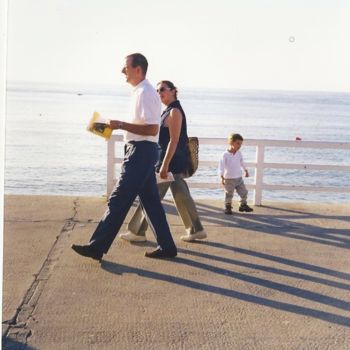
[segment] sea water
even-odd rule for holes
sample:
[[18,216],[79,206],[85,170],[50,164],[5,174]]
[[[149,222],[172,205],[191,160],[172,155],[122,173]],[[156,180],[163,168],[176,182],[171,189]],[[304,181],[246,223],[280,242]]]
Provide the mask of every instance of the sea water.
[[[106,193],[107,144],[103,139],[87,132],[86,127],[94,111],[98,111],[104,118],[123,120],[127,118],[131,89],[127,87],[99,86],[68,86],[47,84],[14,83],[8,84],[7,101],[5,167],[5,194],[37,194],[99,196]],[[244,138],[255,139],[295,140],[297,136],[305,141],[323,141],[350,142],[350,93],[326,92],[201,89],[180,89],[179,98],[186,113],[189,136],[226,138],[230,132],[239,132]],[[343,187],[350,185],[350,172],[276,169],[265,169],[264,182],[270,184]],[[350,165],[350,150],[274,148],[265,150],[265,161],[270,162]],[[264,191],[262,200],[340,202],[350,202],[350,193],[279,191]],[[216,167],[201,167],[190,181],[218,183],[218,189],[190,189],[194,197],[223,199],[223,191],[220,186]],[[200,160],[218,160],[226,146],[204,145],[200,147]],[[242,151],[245,161],[255,161],[255,148],[242,146]],[[250,176],[245,183],[252,183],[255,169],[250,169]],[[121,145],[116,153],[123,154]]]

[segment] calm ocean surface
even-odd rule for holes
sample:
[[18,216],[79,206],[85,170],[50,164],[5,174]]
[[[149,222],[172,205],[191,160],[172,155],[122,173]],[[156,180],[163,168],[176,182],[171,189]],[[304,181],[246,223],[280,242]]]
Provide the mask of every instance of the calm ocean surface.
[[[8,85],[7,103],[5,177],[5,194],[43,194],[93,196],[106,194],[106,153],[107,143],[101,138],[87,132],[86,126],[93,112],[98,111],[107,118],[123,119],[127,112],[130,92],[129,87],[85,87],[19,84],[12,83]],[[231,90],[185,89],[179,92],[179,97],[187,115],[189,135],[203,137],[225,137],[232,132],[240,132],[245,138],[264,139],[295,140],[296,136],[309,141],[335,141],[350,142],[350,93]],[[350,172],[290,170],[271,169],[264,172],[264,182],[271,184],[283,184],[333,186],[350,186]],[[266,161],[274,162],[350,165],[350,150],[281,149],[266,150]],[[350,202],[350,194],[330,193],[264,191],[263,200],[298,201]],[[218,146],[201,146],[200,151],[201,160],[217,160],[226,147]],[[195,176],[198,182],[219,182],[215,167],[198,170]],[[223,199],[223,190],[218,186],[218,190],[191,189],[195,198],[204,197]],[[243,146],[242,152],[246,161],[255,161],[255,148]],[[252,183],[254,170],[250,169],[250,177],[245,183]]]

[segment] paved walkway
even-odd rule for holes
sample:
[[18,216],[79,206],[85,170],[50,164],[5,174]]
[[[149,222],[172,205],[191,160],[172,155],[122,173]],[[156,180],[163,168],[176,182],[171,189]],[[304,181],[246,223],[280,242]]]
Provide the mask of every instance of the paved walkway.
[[184,229],[171,202],[164,201],[172,232],[179,249],[179,256],[173,260],[154,260],[143,257],[144,251],[155,246],[152,234],[148,232],[149,242],[139,244],[131,244],[117,239],[101,264],[78,256],[70,248],[72,243],[86,243],[105,208],[105,198],[25,196],[7,196],[5,200],[3,314],[4,349],[42,349],[46,350],[105,349],[277,349],[350,349],[350,220],[349,205],[314,205],[277,203],[255,208],[254,213],[235,213],[232,217],[222,214],[221,203],[210,201],[198,201],[198,208],[209,236],[208,240],[198,243],[186,243],[178,240]]

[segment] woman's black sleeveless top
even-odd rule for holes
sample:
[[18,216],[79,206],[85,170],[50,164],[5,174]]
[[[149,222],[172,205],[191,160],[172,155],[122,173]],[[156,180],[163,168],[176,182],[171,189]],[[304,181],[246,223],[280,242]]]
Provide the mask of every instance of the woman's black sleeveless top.
[[188,167],[189,152],[187,144],[188,142],[187,128],[186,117],[179,100],[171,102],[163,112],[161,116],[161,121],[159,137],[160,153],[160,163],[158,169],[159,169],[165,156],[168,144],[170,140],[169,128],[165,126],[165,122],[170,113],[173,108],[179,109],[182,115],[182,121],[180,134],[179,139],[176,150],[172,159],[169,166],[169,171],[175,174],[183,173]]

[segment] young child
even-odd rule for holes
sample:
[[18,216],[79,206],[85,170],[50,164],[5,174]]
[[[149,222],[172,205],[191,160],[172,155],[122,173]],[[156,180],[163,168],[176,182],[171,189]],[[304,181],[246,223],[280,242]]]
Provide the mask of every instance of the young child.
[[249,177],[248,171],[245,167],[240,149],[243,142],[243,137],[239,134],[231,134],[228,139],[229,148],[223,154],[220,160],[218,171],[225,189],[225,214],[232,214],[232,200],[234,191],[235,189],[241,198],[239,210],[241,212],[251,212],[254,210],[247,205],[247,197],[248,193],[242,177],[242,169],[243,169],[245,177]]

